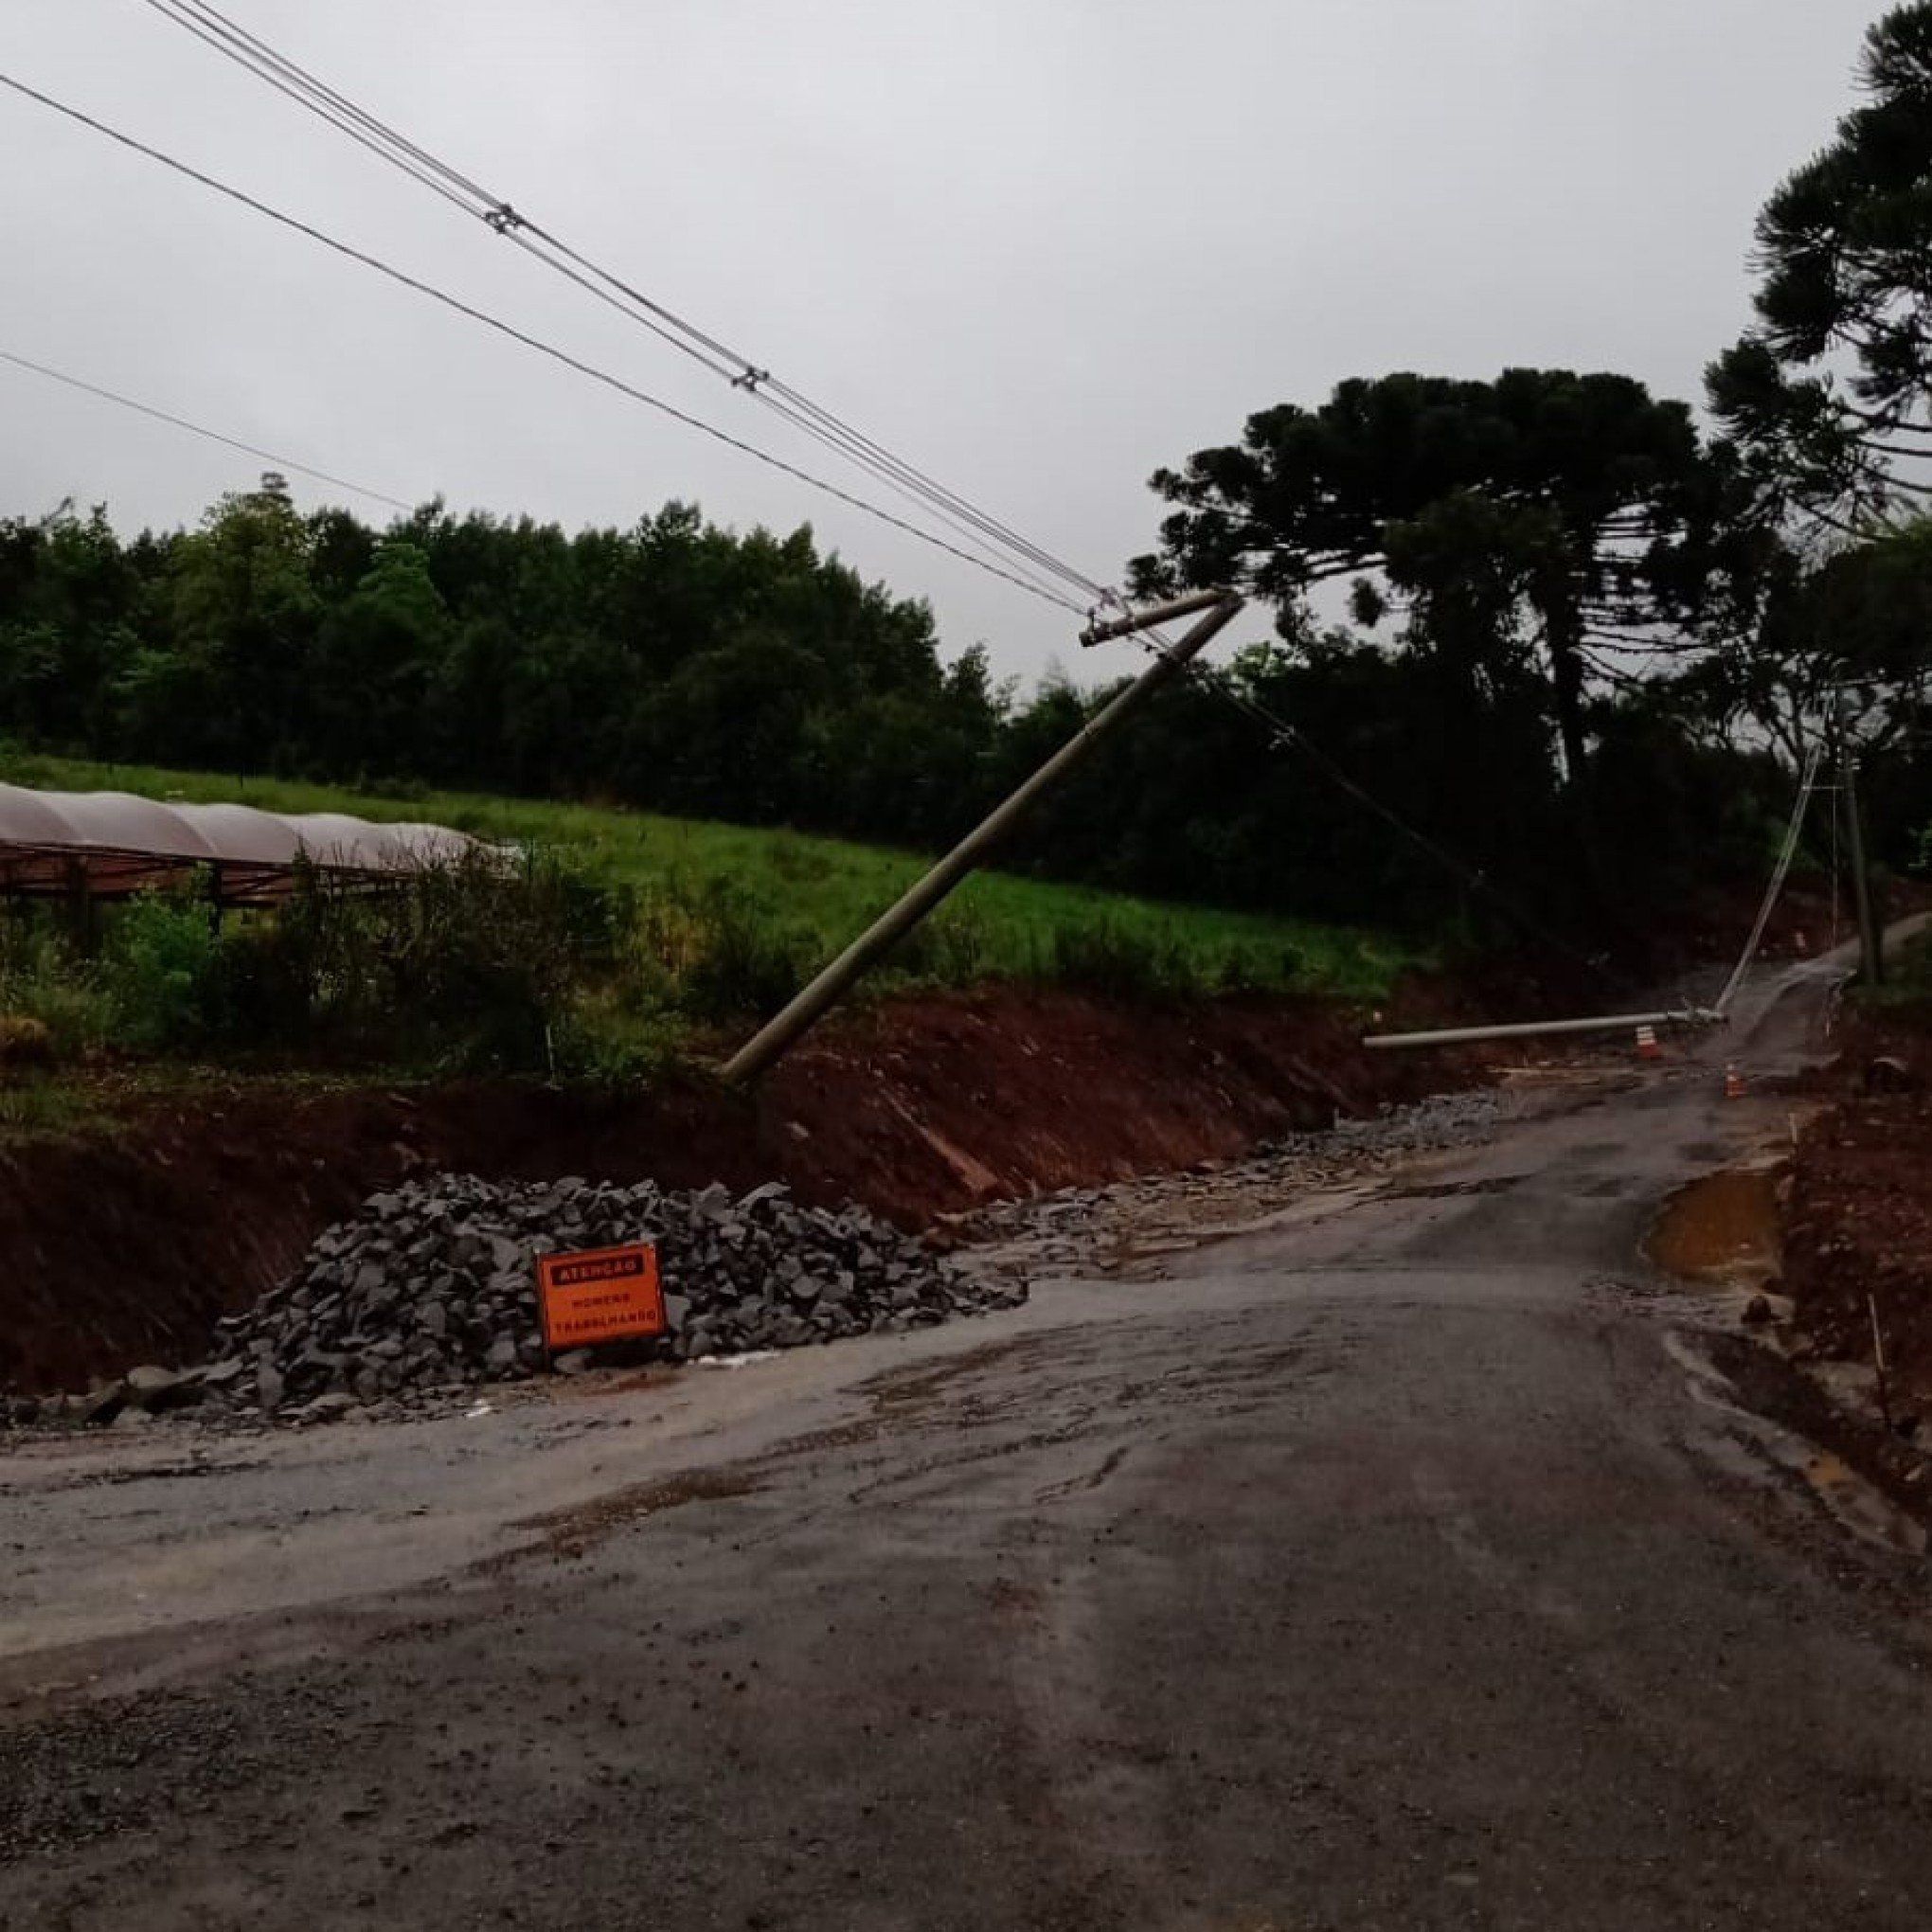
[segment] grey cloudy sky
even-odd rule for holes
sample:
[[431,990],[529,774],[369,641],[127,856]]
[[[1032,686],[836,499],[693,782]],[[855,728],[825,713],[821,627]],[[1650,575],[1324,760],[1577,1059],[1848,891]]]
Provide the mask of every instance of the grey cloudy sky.
[[[1511,363],[1617,368],[1694,397],[1702,366],[1745,321],[1750,220],[1774,183],[1830,134],[1874,0],[223,0],[227,13],[576,244],[1104,581],[1152,541],[1159,511],[1144,479],[1276,401],[1317,402],[1338,379],[1402,368],[1485,376]],[[629,522],[676,494],[731,525],[811,523],[857,567],[934,602],[949,650],[984,638],[1009,672],[1079,658],[1063,616],[416,298],[11,96],[0,94],[0,346],[386,492],[578,524]],[[134,0],[3,0],[0,66],[778,452],[830,466],[781,423],[309,117]],[[0,365],[0,514],[41,513],[70,492],[129,526],[187,521],[261,466]],[[296,479],[301,501],[349,498]]]

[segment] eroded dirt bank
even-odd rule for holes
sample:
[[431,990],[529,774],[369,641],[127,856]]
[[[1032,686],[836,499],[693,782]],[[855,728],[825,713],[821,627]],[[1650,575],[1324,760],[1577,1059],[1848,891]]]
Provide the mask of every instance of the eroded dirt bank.
[[[1253,999],[1161,1008],[1115,1005],[1065,992],[1001,989],[898,1003],[851,1020],[805,1047],[751,1099],[691,1079],[633,1096],[599,1098],[523,1086],[314,1093],[259,1087],[140,1109],[118,1136],[0,1149],[0,1388],[25,1392],[74,1386],[135,1360],[193,1358],[219,1315],[245,1305],[295,1265],[316,1233],[371,1191],[425,1167],[526,1178],[652,1176],[670,1188],[784,1178],[809,1202],[853,1198],[910,1226],[986,1201],[1230,1156],[1262,1139],[1482,1074],[1476,1065],[1366,1055],[1355,1042],[1359,1016],[1319,1002]],[[1449,1011],[1442,996],[1420,993],[1404,1003],[1418,1017]]]
[[[1708,1061],[1615,1078],[1422,1175],[1167,1260],[1167,1279],[1049,1279],[1027,1306],[968,1324],[788,1352],[736,1374],[682,1374],[402,1429],[342,1425],[205,1446],[168,1430],[29,1444],[9,1468],[18,1557],[0,1625],[0,1925],[152,1932],[219,1923],[444,1925],[863,1928],[1334,1927],[1920,1931],[1932,1718],[1922,1557],[1843,1531],[1679,1337],[1680,1317],[1633,1263],[1637,1238],[1665,1194],[1783,1123],[1776,1095],[1728,1104]],[[1149,1190],[1196,1225],[1173,1177]],[[1103,1208],[1093,1234],[1138,1234]],[[1240,1180],[1225,1218],[1251,1218]]]
[[1874,1361],[1873,1321],[1883,1340],[1893,1404],[1904,1414],[1932,1411],[1932,1004],[1851,1018],[1835,1066],[1819,1083],[1834,1100],[1806,1126],[1798,1140],[1785,1228],[1785,1268],[1802,1350],[1811,1357],[1871,1367]]

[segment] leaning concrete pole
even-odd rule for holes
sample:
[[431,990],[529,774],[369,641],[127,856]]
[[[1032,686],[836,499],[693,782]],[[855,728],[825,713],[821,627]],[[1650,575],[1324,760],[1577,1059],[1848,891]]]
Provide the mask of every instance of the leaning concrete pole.
[[1843,692],[1837,694],[1835,707],[1841,784],[1845,807],[1862,955],[1862,976],[1866,986],[1876,987],[1884,981],[1883,938],[1873,905],[1861,812],[1856,786],[1856,755],[1849,726],[1849,715]]
[[849,990],[974,870],[993,846],[1026,815],[1035,803],[1161,689],[1182,676],[1189,663],[1242,609],[1244,599],[1231,591],[1216,590],[1193,595],[1118,621],[1090,627],[1082,636],[1088,644],[1129,635],[1169,620],[1204,613],[1197,623],[1172,646],[1161,649],[1144,673],[1083,725],[1081,731],[905,893],[723,1066],[723,1078],[747,1083],[766,1071],[843,998]]

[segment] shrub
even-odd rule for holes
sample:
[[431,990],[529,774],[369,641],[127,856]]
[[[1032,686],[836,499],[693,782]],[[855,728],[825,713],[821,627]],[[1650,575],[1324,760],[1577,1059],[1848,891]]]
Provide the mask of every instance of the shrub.
[[1139,932],[1102,919],[1090,924],[1055,926],[1050,937],[1051,977],[1113,998],[1142,998],[1181,995],[1200,991],[1190,957],[1171,936]]
[[0,1071],[46,1068],[54,1064],[57,1058],[51,1031],[42,1020],[25,1014],[0,1013]]
[[0,1010],[45,1028],[55,1060],[71,1061],[113,1038],[116,1015],[96,966],[81,957],[58,929],[50,907],[16,906],[0,919]]
[[889,968],[904,977],[950,986],[969,984],[984,975],[990,952],[989,937],[982,918],[963,908],[951,905],[926,920],[896,948],[887,962]]
[[662,1009],[635,1011],[618,994],[589,995],[573,1006],[552,1032],[550,1072],[559,1079],[610,1089],[633,1086],[657,1081],[680,1063],[684,1029],[674,1013]]
[[644,922],[649,955],[679,1010],[696,1020],[714,1021],[770,1016],[800,989],[817,949],[814,939],[778,923],[745,892],[716,882],[695,896],[674,889],[653,901]]
[[110,922],[103,965],[103,986],[116,1016],[116,1035],[127,1044],[143,1050],[161,1051],[190,1046],[214,1032],[220,944],[206,903],[185,894],[144,893],[116,911]]

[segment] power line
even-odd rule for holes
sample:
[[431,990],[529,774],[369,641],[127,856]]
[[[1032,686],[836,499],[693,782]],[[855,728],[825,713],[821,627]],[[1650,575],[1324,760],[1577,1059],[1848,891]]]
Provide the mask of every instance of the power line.
[[1030,564],[1096,598],[1100,586],[802,395],[757,364],[572,247],[494,194],[418,146],[203,0],[147,0],[154,9],[174,20],[378,155],[472,213],[582,287],[595,278],[594,292],[738,387],[746,390],[827,445],[952,517],[959,518]]
[[1782,892],[1797,852],[1825,752],[1823,742],[1814,744],[1801,773],[1798,791],[1788,829],[1760,909],[1736,965],[1713,1006],[1719,1014],[1726,1013],[1757,956],[1773,911]]
[[209,428],[1,348],[0,361],[233,450],[262,459],[280,471],[296,473],[326,484],[375,500],[406,514],[415,508],[412,504]]
[[[1297,727],[1215,668],[1196,660],[1186,666],[1186,674],[1261,725],[1272,751],[1299,751],[1332,784],[1456,878],[1468,891],[1486,897],[1524,931],[1588,970],[1608,986],[1619,983],[1600,961],[1548,928],[1513,897],[1497,886],[1484,872],[1413,826],[1356,780]],[[1172,644],[1160,632],[1140,635],[1142,649],[1154,653],[1170,655]]]
[[1011,568],[997,565],[791,462],[729,433],[467,301],[18,80],[0,71],[0,85],[225,198],[496,332],[878,521],[1076,616],[1083,614],[1081,604]]
[[146,0],[147,6],[352,140],[489,227],[733,386],[746,392],[805,434],[941,519],[958,533],[1017,562],[1029,575],[1056,581],[1092,601],[1104,596],[1103,586],[773,374],[760,365],[572,246],[500,196],[420,146],[205,0]]
[[[517,213],[514,208],[401,135],[201,0],[145,0],[147,4],[455,205],[465,208],[552,266],[769,405],[799,428],[850,457],[975,543],[999,543],[1023,560],[1018,569],[989,563],[482,310],[1,72],[1,84],[224,196],[796,479],[1023,590],[1079,615],[1082,607],[1039,581],[1027,566],[1060,579],[1099,601],[1118,601],[1117,595],[1021,536],[832,414]],[[1299,748],[1341,789],[1458,877],[1469,890],[1484,892],[1531,932],[1601,973],[1601,968],[1550,933],[1478,871],[1408,824],[1328,759],[1300,731],[1208,668],[1195,665],[1191,674],[1264,724],[1272,748]],[[1164,652],[1170,647],[1156,636],[1145,648]]]

